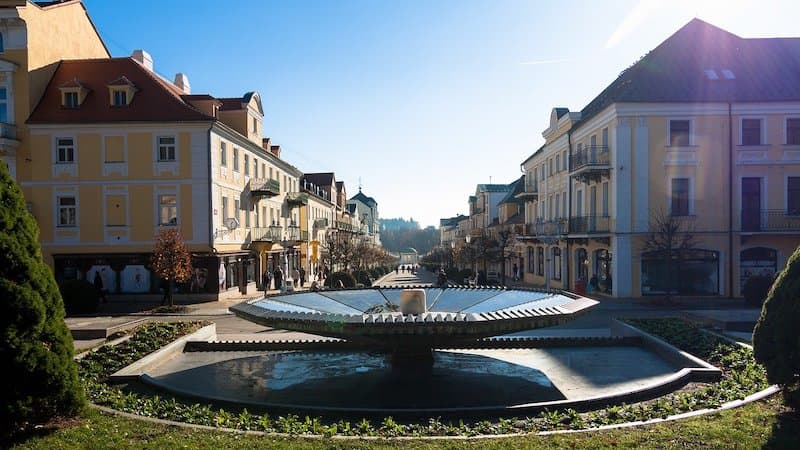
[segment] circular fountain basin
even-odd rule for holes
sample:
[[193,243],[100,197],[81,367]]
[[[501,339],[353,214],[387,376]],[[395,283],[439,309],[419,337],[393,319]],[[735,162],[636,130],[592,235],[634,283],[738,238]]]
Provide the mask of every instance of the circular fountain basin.
[[230,308],[233,313],[246,320],[266,326],[365,343],[372,349],[399,352],[448,348],[483,338],[561,324],[596,305],[597,301],[565,292],[491,288],[424,288],[425,308],[416,314],[399,313],[403,288],[378,287],[380,288],[336,290],[276,295],[241,303]]

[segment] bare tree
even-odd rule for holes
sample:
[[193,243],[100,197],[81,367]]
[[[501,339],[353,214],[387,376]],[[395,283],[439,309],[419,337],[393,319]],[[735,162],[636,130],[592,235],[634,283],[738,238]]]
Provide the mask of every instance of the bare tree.
[[651,215],[649,226],[650,230],[642,246],[642,252],[658,255],[664,267],[665,283],[665,291],[668,299],[676,290],[677,275],[681,272],[684,255],[689,251],[695,249],[698,243],[694,237],[690,228],[680,216],[673,216],[661,209]]
[[151,259],[151,265],[155,273],[160,277],[167,281],[165,296],[170,307],[174,306],[173,297],[174,286],[176,282],[184,282],[190,279],[193,274],[191,255],[178,230],[173,228],[160,229]]

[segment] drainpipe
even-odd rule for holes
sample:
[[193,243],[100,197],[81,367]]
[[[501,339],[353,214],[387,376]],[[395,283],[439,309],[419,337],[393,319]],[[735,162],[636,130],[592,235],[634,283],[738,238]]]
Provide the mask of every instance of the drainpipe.
[[[565,212],[567,219],[567,233],[569,233],[569,222],[571,217],[572,205],[572,178],[568,173],[568,208]],[[570,243],[568,239],[566,242],[567,271],[566,275],[568,284],[570,279],[570,270],[571,264],[568,262],[572,260],[572,256],[570,250]],[[571,135],[572,131],[571,129],[567,131],[568,139],[568,152],[567,156],[568,160],[567,162],[568,172],[571,170],[571,166],[570,162],[572,153]]]
[[734,261],[733,248],[733,232],[734,214],[733,209],[734,201],[733,197],[734,187],[734,178],[733,174],[734,156],[732,140],[733,136],[732,131],[732,105],[729,100],[728,105],[729,153],[729,215],[728,238],[729,249],[728,256],[728,290],[729,298],[734,298],[733,285],[733,265]]

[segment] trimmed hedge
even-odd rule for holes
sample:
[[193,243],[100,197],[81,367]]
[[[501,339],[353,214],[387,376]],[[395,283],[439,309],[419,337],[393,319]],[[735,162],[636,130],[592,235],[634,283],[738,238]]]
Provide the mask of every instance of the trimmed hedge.
[[356,279],[349,273],[339,271],[341,272],[334,272],[329,274],[325,281],[325,286],[328,287],[336,288],[340,287],[338,282],[341,281],[344,288],[352,288],[356,286]]

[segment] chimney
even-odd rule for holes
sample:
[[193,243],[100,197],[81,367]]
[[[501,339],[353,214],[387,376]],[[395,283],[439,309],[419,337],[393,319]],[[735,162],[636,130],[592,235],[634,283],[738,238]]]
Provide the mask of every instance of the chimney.
[[267,138],[262,138],[262,146],[265,150],[270,151],[270,138],[266,137]]
[[272,154],[273,153],[276,157],[280,158],[281,149],[279,145],[273,145],[269,147]]
[[183,73],[179,73],[175,74],[174,85],[178,88],[185,94],[191,94],[191,87],[187,75]]
[[149,53],[143,50],[139,49],[140,50],[134,50],[132,54],[132,58],[138,62],[146,68],[151,71],[153,71],[153,61]]

